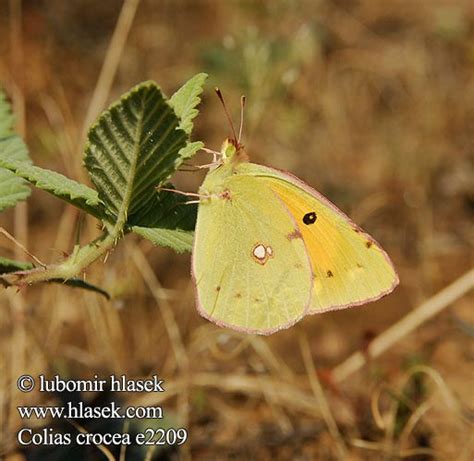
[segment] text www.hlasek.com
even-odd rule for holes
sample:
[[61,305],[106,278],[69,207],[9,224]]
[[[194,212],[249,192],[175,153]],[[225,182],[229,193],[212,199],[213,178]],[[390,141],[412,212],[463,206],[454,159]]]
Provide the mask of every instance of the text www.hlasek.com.
[[161,407],[157,406],[156,407],[130,406],[123,408],[112,401],[109,406],[103,407],[90,407],[81,402],[76,403],[68,402],[66,406],[19,406],[18,409],[19,414],[22,419],[29,419],[33,418],[42,419],[49,418],[58,419],[62,418],[69,419],[97,419],[101,418],[114,419],[127,419],[131,418],[142,419],[163,419],[163,411]]

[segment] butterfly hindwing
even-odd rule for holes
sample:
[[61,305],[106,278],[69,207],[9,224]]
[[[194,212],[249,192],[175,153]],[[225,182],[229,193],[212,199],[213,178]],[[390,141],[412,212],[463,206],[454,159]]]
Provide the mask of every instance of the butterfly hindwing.
[[[290,212],[265,183],[252,177],[236,175],[227,178],[216,193],[216,187],[212,187],[212,198],[201,200],[198,216],[193,255],[193,273],[196,285],[199,311],[202,315],[218,324],[247,332],[267,334],[295,323],[306,313],[311,298],[312,280],[311,266],[303,240],[293,238],[298,228]],[[212,183],[213,173],[209,173],[208,185]],[[206,192],[206,180],[200,190]]]
[[310,313],[319,312],[361,304],[375,300],[391,292],[398,283],[398,277],[388,256],[376,241],[361,229],[324,197],[295,177],[273,169],[250,163],[243,163],[238,166],[238,174],[253,176],[256,181],[265,183],[286,206],[296,221],[300,232],[299,236],[304,242],[311,261],[314,278]]

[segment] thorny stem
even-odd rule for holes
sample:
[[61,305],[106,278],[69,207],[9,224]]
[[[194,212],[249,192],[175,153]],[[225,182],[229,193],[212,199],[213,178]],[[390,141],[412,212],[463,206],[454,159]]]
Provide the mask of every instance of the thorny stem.
[[76,246],[71,256],[59,264],[54,264],[44,267],[36,268],[25,271],[19,271],[1,275],[0,278],[0,284],[7,286],[16,286],[21,287],[41,282],[46,282],[55,279],[69,280],[81,273],[84,269],[110,250],[116,243],[118,236],[111,233],[105,232],[104,234],[84,247]]

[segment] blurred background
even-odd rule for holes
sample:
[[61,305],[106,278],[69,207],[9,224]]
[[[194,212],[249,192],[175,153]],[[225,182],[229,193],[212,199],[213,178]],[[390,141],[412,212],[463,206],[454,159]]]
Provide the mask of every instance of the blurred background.
[[[90,0],[5,0],[0,3],[0,82],[13,102],[19,132],[25,136],[35,163],[87,182],[81,163],[85,130],[101,110],[136,83],[153,78],[168,96],[198,71],[210,74],[192,138],[216,150],[230,131],[212,87],[219,85],[237,121],[241,93],[247,96],[244,142],[253,161],[293,172],[328,197],[380,242],[394,261],[402,282],[393,294],[367,306],[304,318],[297,326],[268,337],[247,336],[214,326],[199,316],[195,308],[189,254],[179,255],[129,235],[106,260],[93,264],[86,277],[114,295],[110,302],[93,293],[50,285],[0,291],[0,459],[119,459],[118,448],[80,450],[38,447],[20,451],[16,447],[16,431],[25,424],[16,412],[16,405],[52,404],[71,397],[34,393],[20,394],[15,388],[18,375],[60,374],[64,379],[125,374],[132,379],[159,373],[168,391],[163,394],[122,394],[119,401],[132,405],[162,405],[166,419],[152,424],[188,428],[189,441],[176,450],[134,451],[129,447],[120,459],[287,460],[473,459],[474,316],[466,283],[436,315],[421,324],[364,366],[344,373],[340,365],[356,351],[367,351],[373,339],[471,269],[473,260],[474,4],[471,0],[301,0],[243,1],[135,0],[98,2]],[[80,212],[36,189],[26,204],[0,215],[0,223],[42,261],[56,261],[73,249]],[[195,192],[203,178],[202,173],[180,172],[175,179],[178,188]],[[81,421],[85,430],[122,431],[115,421]],[[96,221],[87,219],[82,225],[81,240],[84,244],[99,234]],[[97,405],[119,397],[110,393],[80,397]],[[18,250],[2,237],[0,243],[1,255],[13,257]],[[207,164],[209,157],[200,153],[194,161]],[[66,422],[63,431],[76,430]],[[138,421],[127,429],[138,431]]]

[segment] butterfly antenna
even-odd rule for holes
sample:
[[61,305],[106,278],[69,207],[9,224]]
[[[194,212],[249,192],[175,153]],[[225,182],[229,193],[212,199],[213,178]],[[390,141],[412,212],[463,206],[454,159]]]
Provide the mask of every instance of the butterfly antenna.
[[241,97],[241,104],[240,123],[239,131],[238,142],[239,146],[241,143],[242,134],[243,130],[244,112],[245,105],[246,101],[246,98],[243,94]]
[[226,105],[225,101],[221,92],[219,88],[217,87],[216,86],[215,91],[223,107],[230,126],[232,131],[235,142],[239,143],[238,142],[235,129],[233,122]]

